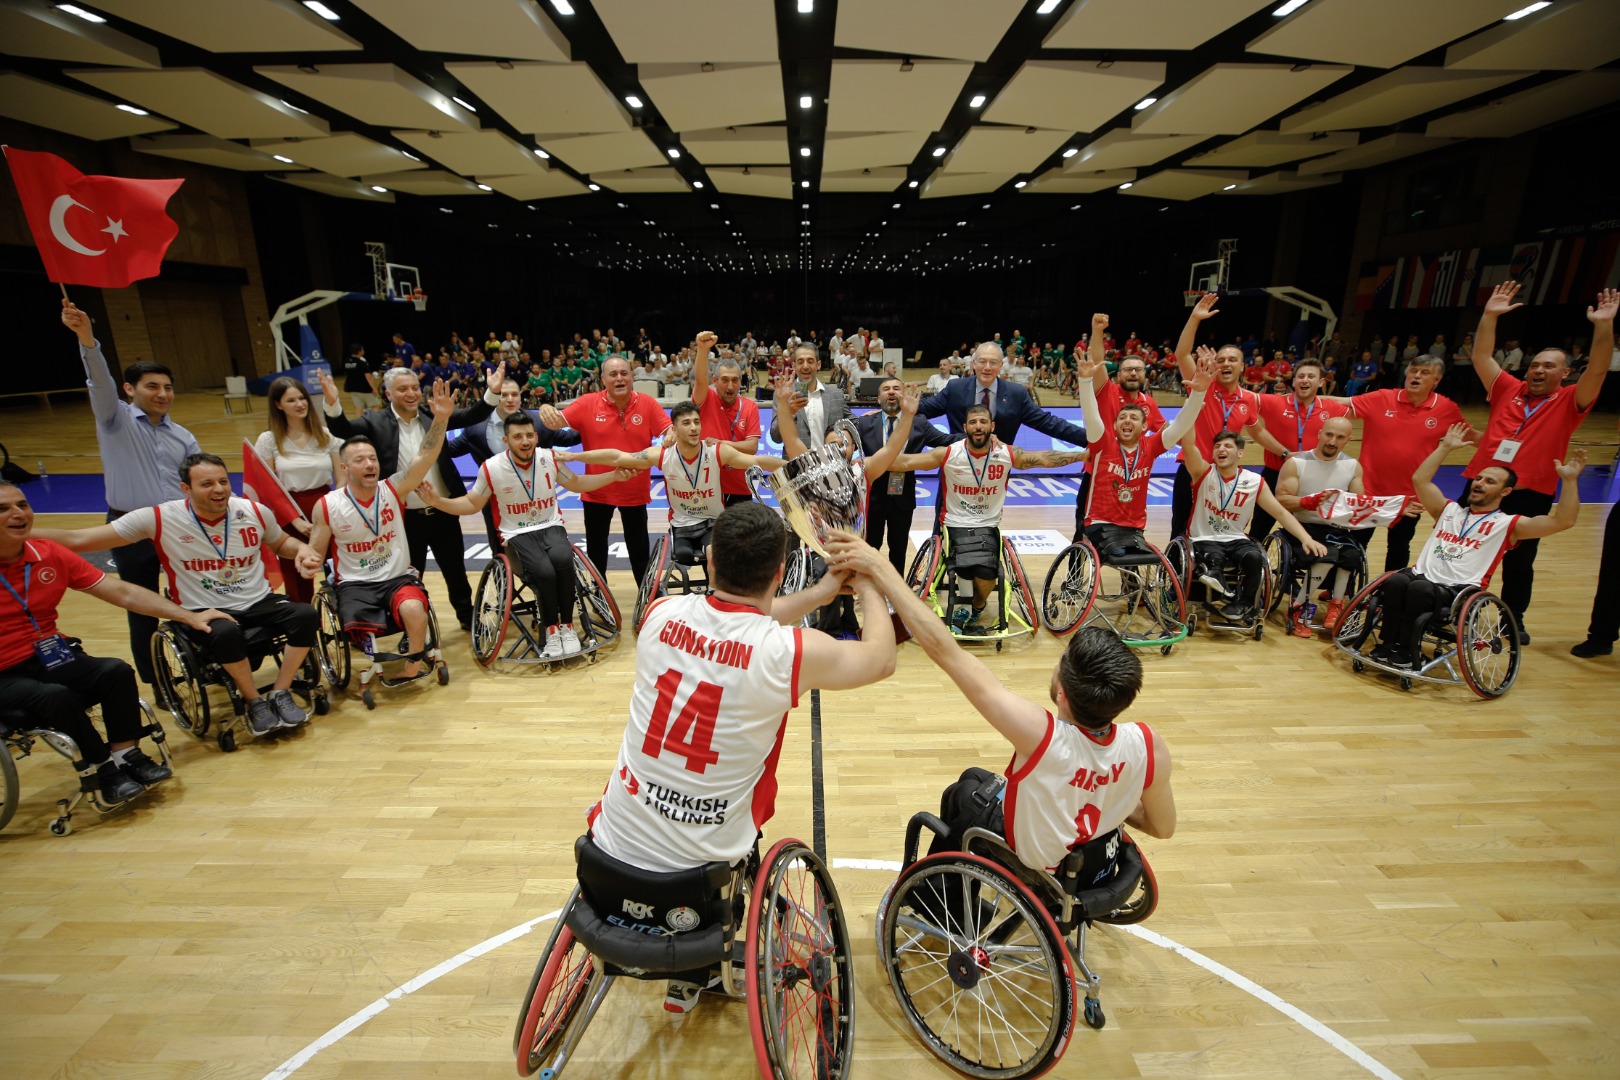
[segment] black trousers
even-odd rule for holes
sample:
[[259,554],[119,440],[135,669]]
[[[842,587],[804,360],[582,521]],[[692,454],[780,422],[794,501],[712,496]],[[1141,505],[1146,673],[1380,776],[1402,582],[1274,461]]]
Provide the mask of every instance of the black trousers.
[[551,527],[519,533],[507,545],[507,554],[515,564],[514,569],[526,586],[533,591],[540,609],[542,626],[571,625],[576,596],[576,584],[572,559],[572,548],[564,528]]
[[465,626],[470,620],[472,612],[472,594],[465,567],[465,546],[459,518],[454,515],[428,509],[407,509],[405,513],[405,530],[411,565],[425,574],[427,555],[430,549],[445,583],[445,587],[459,623]]
[[638,588],[646,572],[649,559],[648,528],[648,512],[646,506],[621,506],[587,501],[583,503],[587,553],[590,560],[601,574],[606,578],[611,523],[614,511],[618,510],[633,576]]
[[1606,521],[1597,585],[1587,637],[1605,643],[1612,643],[1620,638],[1620,516],[1611,508]]
[[1244,605],[1253,606],[1264,574],[1265,555],[1259,544],[1252,540],[1237,540],[1228,542],[1206,541],[1195,541],[1193,545],[1195,556],[1202,572],[1210,573],[1218,579],[1224,570],[1230,567],[1238,567],[1241,577],[1240,600]]
[[[1276,519],[1256,503],[1248,535],[1256,542],[1261,542],[1271,531]],[[1277,480],[1280,473],[1279,469],[1264,467],[1261,472],[1262,480],[1267,490],[1275,494]]]
[[915,494],[894,496],[889,495],[880,488],[887,480],[886,476],[877,478],[869,499],[866,527],[866,541],[874,548],[881,549],[887,535],[889,561],[903,577],[906,571],[906,558],[909,540],[909,531],[916,507]]
[[1386,572],[1404,569],[1411,565],[1411,544],[1419,518],[1402,516],[1387,528],[1387,547],[1384,568]]
[[1438,609],[1444,597],[1455,593],[1457,587],[1438,584],[1418,574],[1415,569],[1407,568],[1393,574],[1380,589],[1383,611],[1381,637],[1383,644],[1408,649],[1415,646],[1414,631],[1417,618],[1421,615]]
[[729,507],[743,503],[753,501],[752,495],[745,493],[722,493],[722,506]]
[[188,631],[195,642],[221,664],[233,663],[251,658],[245,634],[249,629],[266,628],[272,633],[284,636],[289,646],[311,648],[316,644],[318,617],[313,605],[291,602],[283,595],[273,593],[246,609],[227,612],[235,621],[222,619],[212,621],[207,634]]
[[[29,714],[34,725],[66,734],[76,742],[86,765],[95,765],[109,759],[108,742],[131,742],[138,739],[142,725],[137,700],[137,686],[133,669],[121,659],[88,656],[76,648],[73,662],[49,670],[35,657],[0,672],[0,708],[20,710]],[[107,742],[85,715],[87,709],[100,704]]]
[[1194,496],[1190,474],[1184,462],[1178,464],[1174,477],[1172,511],[1171,538],[1186,534],[1194,503]]
[[[1503,555],[1501,563],[1498,595],[1523,625],[1525,613],[1531,601],[1534,581],[1534,564],[1541,539],[1535,538],[1520,541]],[[1525,489],[1514,489],[1501,501],[1501,509],[1505,512],[1529,517],[1547,515],[1555,502],[1552,495]]]
[[[153,592],[160,592],[161,565],[153,541],[143,540],[114,548],[110,552],[120,579]],[[129,611],[127,615],[131,655],[140,680],[149,685],[154,681],[151,653],[151,636],[158,631],[159,619]],[[127,511],[109,510],[107,518],[110,523]]]

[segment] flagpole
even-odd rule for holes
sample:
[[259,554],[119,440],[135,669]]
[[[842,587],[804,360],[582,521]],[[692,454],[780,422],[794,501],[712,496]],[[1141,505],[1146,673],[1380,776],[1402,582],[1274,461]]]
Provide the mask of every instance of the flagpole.
[[59,286],[64,300],[71,302],[65,288],[65,284],[59,282]]

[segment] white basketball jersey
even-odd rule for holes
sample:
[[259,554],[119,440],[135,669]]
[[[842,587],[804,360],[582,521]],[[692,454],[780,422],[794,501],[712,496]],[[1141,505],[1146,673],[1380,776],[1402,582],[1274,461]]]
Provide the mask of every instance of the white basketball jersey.
[[1140,723],[1114,724],[1106,738],[1088,734],[1074,724],[1059,721],[1048,711],[1048,732],[1037,750],[1015,771],[1009,762],[1004,807],[1006,836],[1018,855],[1028,865],[1054,871],[1073,848],[1120,826],[1139,803],[1143,791],[1153,782],[1155,766],[1150,728]]
[[215,609],[229,611],[246,609],[272,593],[260,551],[262,542],[278,543],[284,535],[270,511],[254,501],[232,496],[223,519],[211,522],[194,515],[188,499],[174,500],[128,513],[113,523],[119,535],[131,540],[152,539],[169,583],[168,599],[189,610]]
[[944,524],[955,527],[999,527],[1003,510],[1011,468],[1011,456],[1005,445],[997,444],[984,456],[973,455],[965,439],[951,445],[943,465],[945,514]]
[[372,502],[364,503],[355,498],[348,487],[337,488],[322,497],[315,511],[332,530],[331,556],[335,559],[337,580],[372,582],[388,581],[407,574],[410,569],[408,548],[403,529],[403,503],[391,479],[379,484]]
[[676,443],[672,441],[662,449],[659,468],[663,476],[669,509],[669,521],[672,526],[689,526],[716,519],[724,509],[720,484],[721,470],[716,447],[701,443],[696,461],[689,461],[682,456]]
[[1497,510],[1487,514],[1472,514],[1461,504],[1453,502],[1448,504],[1436,522],[1434,530],[1423,546],[1414,567],[1424,577],[1439,584],[1488,586],[1491,576],[1508,548],[1516,542],[1512,535],[1519,516]]
[[1229,542],[1246,539],[1263,481],[1258,473],[1240,469],[1231,481],[1222,480],[1218,469],[1211,465],[1195,489],[1195,503],[1189,524],[1189,536],[1196,541]]
[[789,709],[797,704],[802,645],[799,628],[784,627],[757,609],[702,595],[667,596],[651,608],[637,639],[635,683],[617,769],[588,819],[597,844],[613,857],[647,870],[670,871],[743,857],[774,810],[776,768]]
[[520,469],[512,459],[510,451],[491,457],[480,466],[472,494],[489,496],[493,519],[503,540],[508,540],[521,533],[549,527],[562,527],[564,523],[559,512],[556,487],[557,465],[553,452],[546,448],[536,448],[530,469]]
[[[1319,459],[1313,452],[1305,451],[1290,455],[1294,461],[1298,483],[1297,495],[1302,497],[1330,490],[1348,491],[1353,482],[1358,465],[1357,460],[1342,453],[1330,460]],[[1327,524],[1319,511],[1302,508],[1294,512],[1296,519],[1303,523]]]

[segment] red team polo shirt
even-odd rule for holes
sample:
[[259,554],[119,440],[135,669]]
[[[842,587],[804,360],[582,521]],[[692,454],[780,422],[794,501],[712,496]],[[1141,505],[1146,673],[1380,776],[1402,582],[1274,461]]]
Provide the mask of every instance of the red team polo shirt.
[[1471,479],[1482,469],[1496,463],[1502,440],[1516,441],[1521,445],[1508,461],[1499,462],[1515,469],[1519,487],[1550,495],[1556,493],[1558,480],[1552,461],[1565,459],[1572,434],[1590,413],[1592,405],[1581,411],[1576,402],[1577,387],[1569,384],[1539,399],[1532,399],[1524,390],[1524,381],[1504,371],[1499,374],[1489,391],[1491,407],[1486,431],[1473,457],[1462,474]]
[[[761,436],[760,414],[757,404],[740,394],[731,408],[725,408],[721,402],[719,393],[711,386],[700,407],[701,433],[704,438],[715,438],[730,443]],[[743,495],[751,494],[744,478],[744,470],[728,466],[721,469],[721,492],[727,495]]]
[[1084,524],[1105,523],[1143,530],[1146,524],[1146,504],[1153,463],[1165,450],[1162,434],[1156,431],[1145,434],[1139,439],[1136,457],[1126,477],[1126,459],[1116,435],[1110,431],[1088,445],[1091,453],[1086,466],[1094,472]]
[[[634,454],[646,449],[672,424],[667,415],[651,396],[632,391],[628,406],[622,415],[604,390],[579,397],[562,410],[568,425],[580,433],[583,448],[587,450],[607,448]],[[619,506],[644,506],[651,502],[651,478],[649,471],[582,495],[584,501]],[[587,474],[613,471],[609,466],[587,465]]]
[[[1195,444],[1207,461],[1212,458],[1214,437],[1223,430],[1238,432],[1256,423],[1261,417],[1259,395],[1252,391],[1240,389],[1229,393],[1224,391],[1217,385],[1212,385],[1206,395],[1203,407],[1194,425]],[[1184,453],[1178,453],[1178,462],[1184,461]]]
[[[1316,397],[1303,415],[1299,412],[1294,394],[1261,394],[1260,399],[1260,414],[1269,433],[1292,451],[1313,450],[1317,445],[1321,427],[1327,419],[1346,415],[1350,411],[1348,406]],[[1267,451],[1264,455],[1264,467],[1280,471],[1284,458]]]
[[1112,431],[1114,421],[1124,404],[1141,405],[1146,413],[1146,429],[1150,431],[1162,430],[1166,422],[1156,402],[1148,392],[1138,392],[1129,398],[1119,384],[1110,379],[1096,396],[1100,412],[1106,429]]
[[1412,406],[1404,390],[1391,388],[1359,395],[1351,399],[1349,414],[1363,420],[1362,443],[1360,461],[1363,468],[1364,489],[1368,495],[1416,495],[1411,476],[1452,425],[1463,420],[1459,407],[1451,399],[1433,393],[1420,405]]
[[[0,570],[18,596],[26,596],[28,607],[41,630],[37,633],[15,598],[7,591],[0,589],[0,671],[35,657],[34,642],[57,632],[57,608],[67,589],[85,590],[99,583],[106,575],[75,553],[52,541],[33,539],[25,542],[21,558],[12,563],[0,565]],[[25,595],[25,566],[33,566],[27,571],[30,581]]]

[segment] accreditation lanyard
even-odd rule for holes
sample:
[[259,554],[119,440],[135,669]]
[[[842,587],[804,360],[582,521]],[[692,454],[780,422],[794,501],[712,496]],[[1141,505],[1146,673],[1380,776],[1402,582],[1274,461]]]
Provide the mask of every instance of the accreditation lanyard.
[[31,612],[28,601],[31,584],[31,577],[32,563],[24,563],[23,572],[24,589],[20,595],[6,576],[0,573],[0,584],[4,584],[6,589],[19,605],[23,613],[32,626],[36,634],[43,634],[42,628]]
[[1296,397],[1295,402],[1297,436],[1295,450],[1304,450],[1303,442],[1305,431],[1309,421],[1319,403],[1314,398],[1308,410],[1300,410]]
[[1486,521],[1495,517],[1501,512],[1497,510],[1485,515],[1477,516],[1465,512],[1464,522],[1458,526],[1458,537],[1459,541],[1467,540],[1468,534]]
[[372,516],[368,518],[366,512],[354,497],[351,490],[345,487],[345,493],[351,504],[364,523],[376,538],[380,539],[380,518],[383,489],[379,484],[374,497]]
[[1534,417],[1553,400],[1554,395],[1549,395],[1533,409],[1529,407],[1529,397],[1522,398],[1524,416],[1513,434],[1516,439]]
[[1224,396],[1217,391],[1215,395],[1215,399],[1222,412],[1222,430],[1232,430],[1230,426],[1230,417],[1242,401],[1242,391],[1237,392],[1230,405],[1226,403]]
[[226,515],[221,521],[223,540],[223,547],[215,543],[209,531],[202,523],[194,508],[188,501],[187,508],[198,530],[220,558],[225,566],[229,566],[229,558],[228,553],[230,537],[229,518],[229,504],[227,504]]

